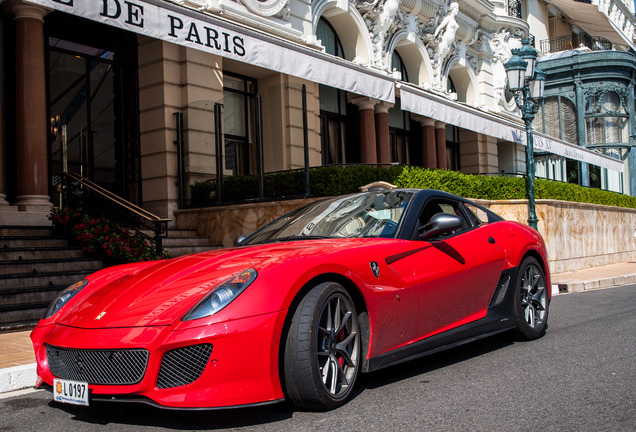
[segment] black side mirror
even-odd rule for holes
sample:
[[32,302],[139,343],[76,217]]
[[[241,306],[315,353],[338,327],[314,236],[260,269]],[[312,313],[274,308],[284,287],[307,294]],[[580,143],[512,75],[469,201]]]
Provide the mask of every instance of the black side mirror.
[[440,235],[449,233],[462,228],[463,226],[463,220],[458,216],[445,213],[438,213],[431,218],[429,222],[419,229],[420,237],[423,240]]
[[235,241],[234,245],[238,247],[238,246],[242,246],[244,242],[245,242],[247,238],[245,235],[240,235]]

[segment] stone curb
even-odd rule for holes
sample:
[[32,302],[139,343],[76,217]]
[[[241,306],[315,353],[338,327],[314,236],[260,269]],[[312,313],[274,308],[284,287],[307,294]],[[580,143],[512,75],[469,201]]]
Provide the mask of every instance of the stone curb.
[[3,393],[13,391],[35,386],[37,374],[36,373],[36,363],[23,365],[2,369],[0,369],[0,393]]
[[[608,288],[622,286],[636,283],[636,274],[631,274],[627,275],[620,275],[593,280],[583,281],[577,281],[558,283],[553,286],[553,294],[557,291],[561,293],[582,292],[592,290]],[[554,289],[556,285],[557,290]]]

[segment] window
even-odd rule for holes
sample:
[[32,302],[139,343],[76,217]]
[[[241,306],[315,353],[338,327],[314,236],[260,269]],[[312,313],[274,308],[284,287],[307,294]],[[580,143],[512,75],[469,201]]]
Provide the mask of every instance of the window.
[[570,100],[560,96],[556,96],[546,97],[541,104],[533,122],[533,128],[553,137],[558,138],[573,144],[578,144],[577,121],[576,108],[574,103]]
[[391,71],[400,72],[401,76],[401,81],[410,82],[408,76],[407,70],[402,58],[395,49],[392,56]]
[[224,171],[233,176],[249,175],[257,173],[257,154],[254,134],[255,126],[255,107],[256,85],[254,80],[224,72],[224,97],[223,101],[224,107],[223,123],[224,129]]
[[410,164],[411,158],[409,148],[410,122],[410,113],[401,110],[401,106],[399,98],[395,101],[394,107],[390,108],[388,113],[389,119],[389,131],[391,151],[391,162],[396,162],[406,164]]
[[[430,199],[425,205],[418,222],[418,228],[425,226],[430,221],[432,217],[438,214],[443,213],[457,216],[461,218],[463,222],[463,226],[461,229],[439,237],[448,237],[457,234],[457,233],[468,229],[476,224],[476,221],[469,222],[459,202],[446,199]],[[419,233],[417,228],[413,238],[419,238]]]
[[[322,165],[347,163],[347,158],[345,146],[347,129],[346,124],[347,104],[345,91],[324,85],[319,85],[320,110]],[[342,45],[334,28],[322,17],[318,23],[316,30],[316,36],[321,42],[328,53],[344,59],[344,53]]]

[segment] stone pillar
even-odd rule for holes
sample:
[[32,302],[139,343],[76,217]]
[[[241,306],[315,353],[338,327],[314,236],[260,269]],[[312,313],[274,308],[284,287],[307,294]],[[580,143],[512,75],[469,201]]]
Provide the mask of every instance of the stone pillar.
[[377,101],[373,99],[365,97],[351,99],[351,102],[359,107],[360,146],[361,148],[361,162],[368,164],[377,164],[378,160],[377,155],[378,155],[376,139],[375,119],[374,110]]
[[48,194],[47,129],[45,71],[43,19],[47,11],[43,8],[20,2],[13,2],[9,5],[14,15],[16,52],[16,110],[18,189],[16,204],[20,211],[48,212],[50,208],[50,200]]
[[445,131],[446,123],[437,121],[435,123],[435,137],[437,160],[437,169],[447,169],[446,150],[446,144]]
[[375,126],[377,150],[377,161],[381,164],[389,164],[392,162],[391,155],[388,111],[391,105],[383,102],[375,105]]
[[[465,173],[475,174],[482,173],[499,173],[499,167],[497,138],[464,129],[460,129],[460,149],[461,171]],[[523,169],[525,172],[525,163]]]
[[435,142],[435,120],[425,117],[418,116],[416,119],[420,124],[422,129],[421,138],[423,160],[422,162],[424,167],[433,169],[437,168],[437,154]]

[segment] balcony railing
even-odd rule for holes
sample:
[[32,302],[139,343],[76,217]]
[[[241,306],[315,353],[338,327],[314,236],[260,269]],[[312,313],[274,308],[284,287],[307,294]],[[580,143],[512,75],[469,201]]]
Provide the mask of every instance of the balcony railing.
[[601,37],[594,37],[584,33],[576,35],[566,36],[544,40],[541,41],[541,52],[545,54],[569,50],[579,48],[587,48],[594,51],[612,50],[612,45],[610,41]]

